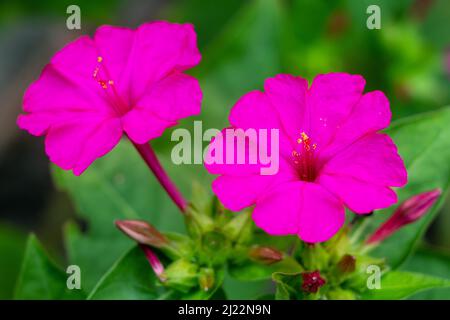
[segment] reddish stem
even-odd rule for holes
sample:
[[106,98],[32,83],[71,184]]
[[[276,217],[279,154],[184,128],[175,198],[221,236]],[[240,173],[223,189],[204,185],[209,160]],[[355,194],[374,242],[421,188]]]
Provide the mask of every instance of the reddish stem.
[[170,197],[181,211],[183,214],[187,206],[187,202],[179,191],[175,185],[171,180],[161,165],[155,153],[151,147],[148,143],[144,144],[137,144],[133,142],[135,147],[143,159],[155,176],[159,182],[166,191]]

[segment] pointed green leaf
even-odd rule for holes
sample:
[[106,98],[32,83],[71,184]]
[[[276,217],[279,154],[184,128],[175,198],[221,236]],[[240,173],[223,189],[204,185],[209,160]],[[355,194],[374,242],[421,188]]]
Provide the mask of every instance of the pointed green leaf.
[[280,271],[288,273],[293,273],[303,271],[303,269],[296,260],[289,256],[287,256],[279,262],[276,262],[272,264],[265,264],[261,262],[254,261],[250,259],[237,263],[230,264],[228,269],[231,276],[238,280],[243,281],[256,281],[266,279],[270,279],[273,273]]
[[302,297],[301,287],[302,281],[302,277],[301,273],[293,273],[275,272],[272,276],[273,281],[277,284],[276,285],[275,300],[294,300]]
[[158,286],[158,281],[153,271],[140,248],[136,246],[129,251],[118,260],[101,279],[89,295],[88,299],[100,300],[107,299],[118,300],[122,299],[139,300],[148,300],[161,298],[164,293],[161,287]]
[[[447,253],[437,251],[431,248],[422,248],[408,259],[406,263],[401,268],[406,271],[419,272],[438,277],[448,278],[450,274],[450,255]],[[427,300],[436,299],[450,299],[450,287],[446,288],[440,288],[429,290],[415,294],[408,298],[413,299],[423,299]]]
[[431,276],[423,274],[399,271],[393,271],[385,274],[381,279],[381,289],[367,289],[362,295],[362,299],[375,300],[390,300],[403,299],[408,297],[415,293],[428,289],[435,288],[450,287],[450,280]]
[[[21,270],[16,287],[14,297],[16,299],[78,299],[84,299],[84,295],[82,291],[77,289],[69,290],[66,283],[69,276],[52,261],[48,257],[46,253],[34,235],[31,235],[28,240]],[[81,283],[83,287],[83,273],[81,273]]]

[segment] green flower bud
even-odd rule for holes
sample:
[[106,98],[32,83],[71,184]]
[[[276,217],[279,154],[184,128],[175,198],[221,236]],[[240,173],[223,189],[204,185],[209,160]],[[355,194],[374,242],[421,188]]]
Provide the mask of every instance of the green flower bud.
[[228,238],[222,233],[218,231],[212,231],[206,233],[201,236],[199,249],[198,250],[198,257],[200,262],[206,265],[212,266],[216,266],[224,263],[228,258],[230,254],[231,248],[231,244]]
[[248,241],[251,237],[253,229],[253,223],[251,217],[251,211],[246,211],[236,215],[223,227],[223,231],[226,236],[232,241],[240,244]]
[[195,238],[199,238],[203,234],[210,231],[214,230],[215,226],[214,220],[207,214],[199,211],[190,205],[186,210],[185,215],[185,220],[187,229],[190,235]]
[[306,244],[303,249],[301,255],[305,269],[310,270],[324,270],[327,266],[329,262],[330,256],[329,252],[326,251],[321,244]]
[[200,270],[199,279],[199,285],[202,290],[206,292],[210,290],[214,287],[215,283],[215,274],[214,269],[210,268],[203,268]]
[[185,259],[180,259],[175,261],[166,268],[164,272],[164,277],[166,280],[164,283],[165,286],[181,291],[186,292],[190,290],[193,287],[197,285],[198,273],[198,266]]

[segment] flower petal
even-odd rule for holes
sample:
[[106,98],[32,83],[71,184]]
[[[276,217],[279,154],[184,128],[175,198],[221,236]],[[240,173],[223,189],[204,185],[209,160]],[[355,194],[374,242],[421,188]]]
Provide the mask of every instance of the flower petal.
[[142,144],[146,143],[150,140],[155,138],[161,136],[165,129],[172,126],[176,125],[176,121],[170,121],[162,119],[150,111],[142,108],[134,108],[133,110],[129,111],[126,115],[122,117],[122,123],[123,129],[127,134],[131,140],[138,144]]
[[373,183],[360,180],[354,177],[348,176],[322,174],[317,182],[339,197],[353,212],[362,214],[369,213],[375,210],[389,207],[397,202],[397,197],[395,192],[388,187],[374,184]]
[[275,111],[267,97],[263,92],[254,90],[241,97],[233,107],[230,112],[229,121],[232,126],[238,128],[246,129],[250,128],[255,129],[261,129],[280,128],[280,123],[277,112]]
[[308,87],[308,81],[300,77],[296,77],[286,74],[280,74],[273,78],[267,79],[264,84],[265,91],[272,105],[274,106],[281,121],[281,125],[286,133],[294,143],[298,138],[301,131],[305,130],[306,112],[306,98]]
[[407,173],[404,164],[397,151],[397,149],[390,137],[385,134],[374,133],[363,137],[344,149],[332,158],[321,170],[321,174],[349,176],[370,183],[381,186],[400,187],[407,183]]
[[297,234],[302,240],[312,243],[325,241],[332,237],[341,227],[345,221],[345,212],[343,204],[335,197],[325,189],[319,185],[311,183],[299,182],[289,182],[280,185],[258,202],[256,205],[252,216],[255,224],[271,235],[278,235]]
[[212,139],[206,150],[204,159],[205,167],[210,174],[221,174],[233,176],[270,175],[287,174],[294,177],[296,176],[295,170],[289,161],[282,157],[275,146],[272,148],[271,133],[269,132],[266,138],[257,131],[250,131],[239,128],[225,128]]
[[129,79],[130,89],[130,103],[133,104],[137,102],[147,90],[149,86],[174,71],[184,71],[198,64],[201,60],[201,56],[197,47],[197,43],[196,34],[194,28],[191,24],[177,24],[160,21],[141,25],[137,30],[135,36],[133,50],[126,72],[125,78]]
[[179,72],[175,72],[159,81],[153,86],[149,90],[139,101],[134,109],[144,109],[151,112],[160,118],[170,122],[174,122],[182,118],[199,114],[201,110],[202,92],[199,85],[198,80],[191,76]]
[[52,162],[64,169],[73,169],[74,175],[80,175],[95,159],[104,155],[108,152],[119,142],[122,132],[119,118],[101,119],[85,119],[75,119],[51,127],[48,132],[45,142],[46,152]]
[[284,171],[276,175],[253,175],[242,177],[238,176],[224,175],[217,178],[213,181],[212,186],[213,191],[227,209],[234,211],[239,211],[254,204],[260,198],[272,188],[277,185],[289,181],[294,181],[296,177]]
[[94,83],[92,75],[98,63],[97,58],[99,54],[96,46],[93,40],[88,36],[82,36],[65,46],[52,57],[50,64],[51,64],[66,76],[75,75],[81,77]]
[[257,203],[253,211],[252,217],[256,225],[271,235],[284,235],[297,234],[299,230],[299,217],[302,200],[302,182],[291,182],[289,183],[281,184],[268,193],[261,199]]
[[107,80],[113,80],[125,100],[129,100],[129,84],[126,78],[125,69],[131,65],[132,61],[131,53],[133,52],[133,49],[136,31],[128,28],[105,25],[98,28],[97,29],[94,36],[94,41],[98,51],[98,55],[102,58],[102,63],[105,67],[110,78],[112,78]]
[[365,81],[361,76],[342,73],[331,73],[317,76],[313,81],[309,93],[307,101],[307,111],[309,119],[309,123],[306,127],[305,131],[312,139],[317,144],[319,149],[327,145],[340,125],[346,120],[355,105],[361,97],[365,85]]
[[253,91],[246,94],[238,100],[230,112],[229,119],[230,124],[235,128],[240,128],[245,130],[250,129],[267,129],[267,137],[270,137],[270,130],[274,129],[278,130],[279,142],[278,147],[281,155],[288,159],[294,149],[293,143],[286,134],[281,124],[278,114],[265,93],[258,91]]
[[324,160],[330,157],[349,145],[366,134],[376,132],[388,127],[391,117],[391,113],[388,99],[386,97],[381,91],[374,91],[363,95],[360,101],[356,104],[347,120],[340,126],[330,143],[324,150],[321,150],[321,156]]
[[[32,83],[26,91],[23,100],[23,108],[26,113],[49,112],[53,113],[72,112],[96,112],[106,114],[110,114],[111,110],[106,100],[104,99],[101,91],[96,91],[97,88],[92,85],[89,81],[96,82],[91,79],[87,80],[76,73],[71,73],[52,64],[48,64],[43,70],[38,80]],[[95,83],[99,90],[101,86]]]
[[343,203],[325,189],[319,185],[314,183],[304,183],[302,193],[302,205],[299,218],[299,227],[298,236],[304,241],[311,243],[326,241],[336,234],[345,222],[345,211]]

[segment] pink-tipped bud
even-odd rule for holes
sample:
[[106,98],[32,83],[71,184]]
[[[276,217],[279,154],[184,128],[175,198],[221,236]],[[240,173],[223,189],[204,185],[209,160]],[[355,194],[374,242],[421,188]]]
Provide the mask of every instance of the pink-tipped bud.
[[168,242],[165,236],[161,234],[158,230],[148,223],[144,221],[138,220],[119,220],[115,222],[115,223],[118,228],[128,236],[139,243],[142,244],[148,245],[153,247],[160,248],[167,244]]
[[382,241],[404,226],[414,222],[427,213],[428,211],[438,199],[441,193],[441,189],[436,189],[434,190],[416,195],[403,202],[395,211],[390,218],[379,227],[366,241],[367,244],[376,244]]
[[155,274],[162,282],[166,281],[166,277],[164,274],[164,267],[159,259],[149,246],[141,244],[140,245],[141,249],[143,250],[148,261]]
[[250,249],[249,256],[253,259],[260,262],[268,265],[281,261],[283,258],[283,254],[279,251],[273,248],[269,247],[261,247],[257,246],[259,247],[254,247]]

